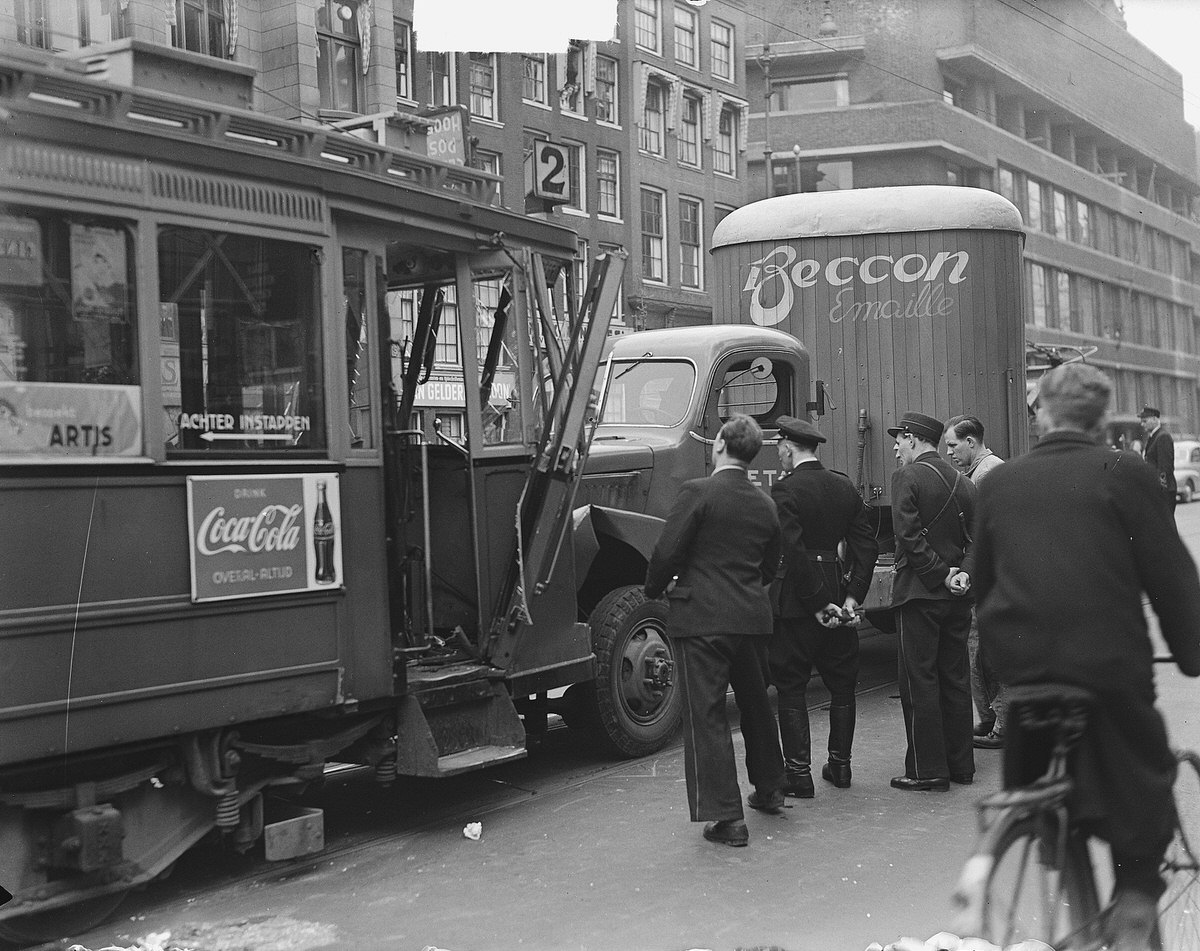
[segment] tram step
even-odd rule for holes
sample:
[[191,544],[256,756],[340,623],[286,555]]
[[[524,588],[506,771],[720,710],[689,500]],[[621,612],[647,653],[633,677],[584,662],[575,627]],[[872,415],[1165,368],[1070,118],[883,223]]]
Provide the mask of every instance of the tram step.
[[448,776],[523,757],[525,753],[525,730],[503,683],[489,679],[485,667],[473,672],[460,671],[458,676],[441,676],[423,680],[409,676],[410,693],[399,700],[397,738],[397,770],[400,775],[431,777]]

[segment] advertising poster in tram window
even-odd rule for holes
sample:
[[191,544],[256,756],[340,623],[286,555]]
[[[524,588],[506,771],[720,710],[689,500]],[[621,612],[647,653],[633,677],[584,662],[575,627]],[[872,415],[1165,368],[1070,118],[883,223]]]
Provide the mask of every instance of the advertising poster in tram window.
[[0,378],[0,461],[8,463],[101,457],[139,457],[142,451],[141,390],[138,386],[24,382],[7,381]]
[[286,475],[192,476],[187,479],[193,602],[337,589],[343,586],[342,544],[339,478],[336,472]]
[[70,229],[72,314],[75,320],[108,323],[124,323],[128,320],[127,291],[126,237],[122,232],[113,229],[89,226],[73,223]]

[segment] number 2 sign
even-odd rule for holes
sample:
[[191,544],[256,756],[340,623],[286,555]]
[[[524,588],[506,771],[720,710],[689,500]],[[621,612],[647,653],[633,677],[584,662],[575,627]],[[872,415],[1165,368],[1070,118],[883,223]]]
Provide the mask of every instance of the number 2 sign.
[[557,203],[566,203],[569,199],[567,190],[568,178],[567,153],[562,147],[548,141],[538,139],[533,142],[531,194],[536,198]]

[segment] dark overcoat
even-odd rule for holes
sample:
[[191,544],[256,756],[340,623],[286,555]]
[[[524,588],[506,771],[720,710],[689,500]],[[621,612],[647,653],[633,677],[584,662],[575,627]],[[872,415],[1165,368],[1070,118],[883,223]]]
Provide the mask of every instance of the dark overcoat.
[[[771,487],[771,495],[778,511],[783,541],[783,560],[782,579],[778,586],[778,615],[785,618],[809,617],[830,603],[841,605],[848,595],[861,603],[869,587],[878,553],[878,543],[869,520],[868,509],[849,478],[842,473],[827,469],[816,459],[799,465]],[[842,539],[846,542],[845,562],[839,565],[835,554]]]
[[929,450],[895,471],[892,478],[892,515],[896,549],[896,569],[893,583],[892,606],[896,607],[914,599],[958,599],[944,585],[951,568],[961,567],[966,553],[970,548],[969,534],[975,506],[976,486],[934,450]]
[[1174,495],[1177,489],[1175,474],[1174,447],[1173,437],[1161,425],[1146,441],[1143,455],[1145,460],[1156,472],[1160,488]]
[[679,581],[667,595],[670,608],[669,634],[674,637],[721,634],[770,635],[774,626],[768,586],[776,574],[780,555],[780,527],[772,498],[750,482],[744,469],[724,469],[706,478],[690,480],[682,485],[651,558],[644,589],[648,597],[660,597],[676,575]]
[[974,545],[964,569],[972,575],[981,638],[999,680],[1007,685],[1062,681],[1092,690],[1102,698],[1094,729],[1079,757],[1087,781],[1080,783],[1085,807],[1116,820],[1114,846],[1135,850],[1169,832],[1171,781],[1175,769],[1160,716],[1154,709],[1152,650],[1141,595],[1147,593],[1164,637],[1182,672],[1200,676],[1200,583],[1195,566],[1160,495],[1156,474],[1133,452],[1112,452],[1081,433],[1051,432],[1027,454],[992,471],[981,486]]

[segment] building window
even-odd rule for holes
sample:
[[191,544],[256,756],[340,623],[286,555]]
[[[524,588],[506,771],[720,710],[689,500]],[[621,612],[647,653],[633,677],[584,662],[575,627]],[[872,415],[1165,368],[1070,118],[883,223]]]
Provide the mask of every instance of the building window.
[[799,192],[815,192],[848,189],[852,188],[852,163],[848,161],[833,162],[823,161],[802,161],[798,163],[800,176]]
[[1001,166],[998,174],[1000,194],[1014,204],[1019,206],[1017,194],[1016,181],[1014,173],[1011,169]]
[[1088,277],[1076,277],[1076,296],[1077,324],[1072,328],[1085,335],[1094,336],[1098,333],[1096,317],[1097,311],[1097,283]]
[[577,41],[572,41],[563,61],[563,66],[565,71],[564,84],[560,93],[560,105],[563,111],[582,116],[584,100],[582,86],[583,62],[583,49]]
[[455,57],[453,53],[441,52],[427,52],[427,61],[430,89],[429,96],[431,104],[437,106],[453,105],[456,101]]
[[773,82],[772,86],[771,107],[773,112],[801,112],[826,110],[844,107],[849,105],[848,80],[844,78],[823,78],[814,80]]
[[[625,321],[624,292],[624,286],[622,285],[619,290],[612,320],[612,324],[624,325]],[[623,252],[623,247],[619,245],[602,243],[598,243],[598,250],[599,254],[610,253],[614,254]]]
[[947,162],[946,166],[947,184],[953,186],[962,186],[965,182],[965,171],[962,166],[957,164]]
[[358,112],[362,96],[361,47],[358,18],[359,14],[358,0],[324,0],[317,13],[317,50],[318,82],[322,109],[351,112]]
[[1056,236],[1064,239],[1069,236],[1069,223],[1067,194],[1057,189],[1053,189],[1053,232]]
[[659,0],[634,0],[634,33],[636,45],[656,53],[660,51],[659,10]]
[[717,135],[713,146],[714,164],[714,170],[723,174],[732,175],[736,174],[737,124],[734,110],[729,107],[724,107],[719,114]]
[[714,20],[710,25],[711,53],[711,68],[714,76],[731,81],[734,79],[734,31],[732,26]]
[[469,107],[471,115],[490,120],[496,119],[495,96],[496,68],[496,54],[473,52],[469,54],[469,76],[470,94]]
[[664,115],[667,92],[663,84],[652,80],[647,82],[644,108],[641,126],[639,130],[639,148],[643,151],[656,155],[663,155],[664,131]]
[[[500,154],[479,149],[475,149],[474,154],[474,167],[501,177],[501,158]],[[500,206],[502,202],[502,189],[500,183],[497,183],[491,202],[492,206]]]
[[620,197],[619,152],[604,149],[597,149],[598,215],[614,218],[620,218]]
[[700,167],[700,129],[701,99],[692,95],[683,95],[678,140],[678,161],[682,164],[694,167]]
[[522,98],[527,101],[547,106],[546,59],[546,54],[522,54],[523,83],[522,88]]
[[617,62],[609,57],[596,56],[595,99],[596,117],[598,121],[615,124],[619,124],[618,99],[618,75]]
[[[225,58],[228,53],[224,0],[175,0],[175,22],[172,26],[172,45],[179,48],[211,56]],[[350,20],[356,22],[357,0],[349,0]],[[332,4],[330,0],[326,0],[325,11],[343,4]],[[357,40],[357,25],[353,30]]]
[[641,227],[643,280],[666,284],[665,257],[666,237],[664,211],[665,195],[657,189],[641,188]]
[[1038,327],[1047,327],[1047,303],[1046,282],[1047,272],[1043,266],[1035,263],[1030,263],[1030,285],[1032,301],[1032,307],[1031,312],[1033,324]]
[[698,67],[697,48],[697,18],[695,13],[685,8],[676,6],[674,30],[675,58],[677,63],[693,67]]
[[575,295],[575,305],[577,309],[581,308],[584,296],[587,288],[588,272],[587,268],[589,253],[588,243],[586,239],[579,238],[577,242],[576,252],[571,264]]
[[1084,245],[1091,246],[1093,242],[1093,236],[1091,222],[1091,207],[1085,200],[1075,199],[1074,240]]
[[702,285],[702,257],[701,253],[702,235],[701,205],[699,201],[688,198],[680,198],[679,206],[680,222],[680,282],[682,286],[699,289]]
[[458,329],[458,311],[456,297],[457,288],[453,285],[448,285],[443,288],[444,296],[440,322],[437,331],[435,347],[435,364],[447,366],[461,366],[461,360]]
[[1056,316],[1055,326],[1061,329],[1071,329],[1071,307],[1070,276],[1066,271],[1056,270],[1054,276],[1056,295]]
[[[16,0],[15,9],[18,42],[27,46],[53,51],[71,50],[120,38],[122,34],[122,7],[116,2],[104,3],[97,0]],[[214,55],[225,55],[223,48]]]
[[582,212],[586,211],[586,194],[584,189],[585,177],[585,147],[579,143],[562,142],[561,147],[565,150],[567,161],[567,175],[568,183],[567,196],[568,200],[565,207]]
[[967,94],[968,88],[966,84],[947,76],[943,76],[943,101],[947,104],[962,109],[967,109]]
[[1043,231],[1042,206],[1042,185],[1037,181],[1030,179],[1027,183],[1027,205],[1026,226],[1032,230]]
[[736,209],[731,206],[718,204],[714,206],[714,227],[719,226],[726,216]]
[[411,66],[413,59],[411,25],[406,21],[394,19],[394,34],[396,97],[411,101],[413,97],[411,75]]

